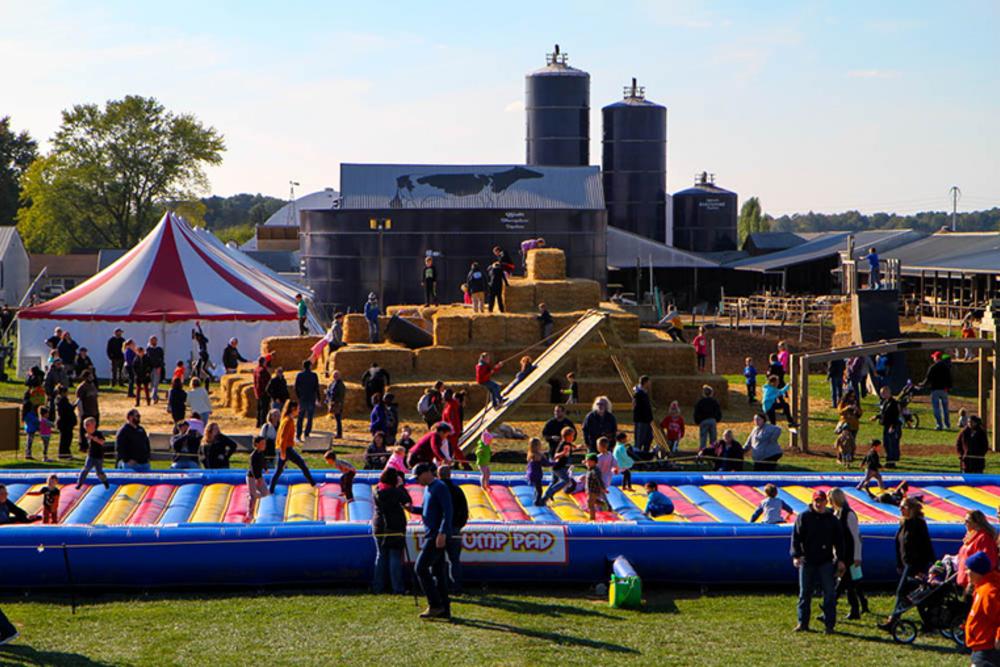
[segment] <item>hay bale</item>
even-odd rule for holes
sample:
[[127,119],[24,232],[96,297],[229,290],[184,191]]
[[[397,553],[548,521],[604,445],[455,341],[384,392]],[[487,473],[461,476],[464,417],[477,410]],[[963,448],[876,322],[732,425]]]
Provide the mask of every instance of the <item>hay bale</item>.
[[232,403],[232,394],[234,384],[246,379],[246,375],[234,374],[226,374],[219,379],[219,386],[221,390],[222,398],[222,403],[224,407],[230,407]]
[[639,338],[640,322],[638,316],[627,313],[611,313],[611,325],[625,343],[630,343],[637,342]]
[[241,390],[241,399],[242,411],[239,413],[244,417],[256,417],[257,411],[257,400],[254,394],[252,385],[245,387]]
[[413,352],[407,348],[390,344],[359,344],[346,346],[339,349],[333,354],[332,369],[341,372],[342,379],[358,381],[367,369],[375,362],[389,373],[390,380],[403,379],[413,374]]
[[626,345],[625,353],[632,361],[636,369],[640,374],[651,375],[676,375],[681,376],[696,373],[696,357],[693,346],[687,344],[663,342],[663,343]]
[[419,349],[414,352],[414,367],[416,377],[431,380],[461,377],[472,377],[480,352],[478,348],[458,348],[439,346]]
[[363,314],[349,314],[344,316],[344,334],[343,341],[347,343],[370,343],[369,334],[367,322]]
[[535,289],[535,282],[527,280],[523,278],[510,278],[509,283],[504,286],[503,291],[503,296],[506,310],[509,312],[528,312],[536,310],[537,303]]
[[433,322],[434,346],[460,346],[469,344],[471,333],[471,313],[465,313],[458,311],[442,311],[434,315]]
[[527,279],[532,280],[560,280],[566,278],[566,258],[563,250],[555,248],[537,248],[529,251],[526,259],[527,271]]
[[507,345],[528,345],[537,342],[541,339],[541,327],[535,315],[531,314],[508,314],[505,318],[506,332],[505,337]]
[[[272,336],[262,340],[260,348],[260,355],[271,355],[271,363],[272,369],[280,366],[284,368],[300,368],[303,361],[310,357],[311,349],[321,337],[317,336]],[[251,360],[251,371],[257,360]]]
[[[677,400],[686,411],[702,396],[701,392],[704,385],[713,386],[715,397],[723,408],[728,407],[728,399],[729,389],[727,380],[721,376],[705,374],[686,376],[673,376],[669,377],[657,376],[652,376],[652,397],[660,410],[664,409],[672,400]],[[724,420],[727,416],[723,412]]]
[[834,304],[832,308],[832,318],[835,332],[838,334],[846,334],[852,337],[852,321],[853,321],[851,301],[845,301],[843,302]]
[[585,310],[598,307],[600,303],[600,285],[595,281],[576,279],[566,279],[562,280],[535,281],[535,298],[537,303],[545,302],[550,312],[568,312]]
[[503,345],[505,343],[506,333],[505,315],[500,313],[487,313],[483,314],[472,314],[470,318],[470,344],[487,349]]

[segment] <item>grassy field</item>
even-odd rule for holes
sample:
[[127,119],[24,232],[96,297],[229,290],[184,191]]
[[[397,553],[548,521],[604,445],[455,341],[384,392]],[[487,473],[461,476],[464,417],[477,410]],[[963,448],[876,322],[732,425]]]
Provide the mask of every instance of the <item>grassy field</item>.
[[[791,590],[756,592],[741,590],[682,591],[646,590],[647,606],[641,611],[613,610],[604,599],[581,588],[535,586],[509,590],[479,590],[458,599],[453,624],[420,622],[412,597],[374,596],[352,589],[269,591],[86,598],[74,616],[63,597],[0,597],[0,606],[22,630],[22,640],[0,650],[0,665],[281,664],[370,664],[388,660],[412,664],[557,664],[780,665],[825,664],[959,665],[968,663],[942,637],[920,637],[915,646],[900,646],[875,628],[877,615],[839,624],[836,636],[791,634],[795,619],[795,596]],[[914,404],[924,428],[904,431],[901,471],[957,471],[953,431],[937,433],[925,397]],[[785,455],[780,470],[841,471],[831,448],[836,417],[822,399],[828,394],[822,377],[812,377],[812,453]],[[740,440],[747,434],[752,410],[741,398],[740,376],[730,376],[733,392],[723,427],[733,428]],[[524,441],[504,441],[498,449],[496,470],[523,471]],[[876,412],[872,398],[866,399],[861,441],[880,436],[880,426],[867,420]],[[358,459],[365,436],[357,432],[336,449]],[[0,468],[42,467],[5,453],[0,456]],[[872,611],[885,612],[892,603],[885,590],[872,598]],[[696,437],[690,431],[682,446],[689,454],[696,449]],[[515,423],[533,434],[541,425],[536,420]],[[0,400],[21,389],[0,384]],[[955,396],[954,407],[973,404],[972,397]],[[311,467],[326,467],[318,455],[306,456]],[[986,472],[1000,473],[1000,463],[991,457]],[[236,455],[233,467],[245,466],[246,455]],[[695,468],[688,459],[681,467]]]
[[[455,600],[452,623],[419,621],[412,597],[374,596],[353,591],[283,592],[134,598],[111,597],[86,601],[74,616],[63,599],[4,603],[4,611],[23,627],[22,639],[14,646],[0,648],[0,664],[61,665],[413,664],[588,665],[615,664],[676,665],[784,665],[823,664],[960,665],[968,663],[943,638],[921,636],[913,646],[900,646],[874,627],[875,616],[839,623],[837,635],[790,633],[795,621],[795,597],[788,593],[752,594],[741,592],[674,593],[659,590],[649,593],[643,611],[612,610],[601,597],[565,590],[530,592],[523,590],[476,591]],[[886,595],[872,597],[872,609],[885,610],[892,602]]]

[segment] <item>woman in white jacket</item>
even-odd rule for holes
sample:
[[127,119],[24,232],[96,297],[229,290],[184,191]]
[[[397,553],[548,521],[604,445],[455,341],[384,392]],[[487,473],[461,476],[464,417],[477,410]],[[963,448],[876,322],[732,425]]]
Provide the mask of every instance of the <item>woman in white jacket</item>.
[[843,489],[839,488],[833,488],[829,495],[833,511],[841,523],[844,546],[844,553],[849,566],[841,578],[836,591],[838,598],[846,592],[850,608],[849,620],[856,620],[861,618],[861,614],[868,612],[868,601],[861,588],[862,544],[857,514],[850,507]]

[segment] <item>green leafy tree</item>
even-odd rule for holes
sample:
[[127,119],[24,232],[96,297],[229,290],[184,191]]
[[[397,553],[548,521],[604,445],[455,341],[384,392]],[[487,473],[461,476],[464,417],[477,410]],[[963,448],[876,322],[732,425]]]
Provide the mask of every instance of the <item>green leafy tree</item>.
[[750,234],[758,232],[767,231],[770,227],[770,217],[764,215],[758,198],[755,196],[746,200],[742,206],[740,212],[738,222],[739,246],[743,246]]
[[27,246],[33,251],[62,252],[74,247],[131,247],[151,229],[168,201],[195,201],[197,193],[208,189],[204,167],[221,163],[225,145],[222,135],[188,114],[174,115],[155,99],[129,95],[123,99],[108,101],[102,108],[95,104],[77,105],[63,113],[62,123],[52,141],[52,152],[32,165],[23,179],[23,197],[31,203],[17,213],[17,223]]
[[14,224],[21,197],[21,179],[32,162],[38,157],[36,141],[31,138],[27,131],[16,133],[11,129],[10,117],[1,117],[0,122],[0,225],[10,225]]

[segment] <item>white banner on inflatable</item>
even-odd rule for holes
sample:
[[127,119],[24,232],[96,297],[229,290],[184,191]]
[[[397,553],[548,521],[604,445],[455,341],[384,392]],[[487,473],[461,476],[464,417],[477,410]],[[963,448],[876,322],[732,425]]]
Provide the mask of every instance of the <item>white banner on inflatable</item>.
[[[567,550],[566,527],[555,525],[540,526],[520,525],[513,526],[495,525],[477,525],[467,524],[462,531],[463,552],[461,558],[462,564],[565,564],[567,560]],[[407,549],[410,560],[416,560],[424,533],[423,526],[408,527]]]

